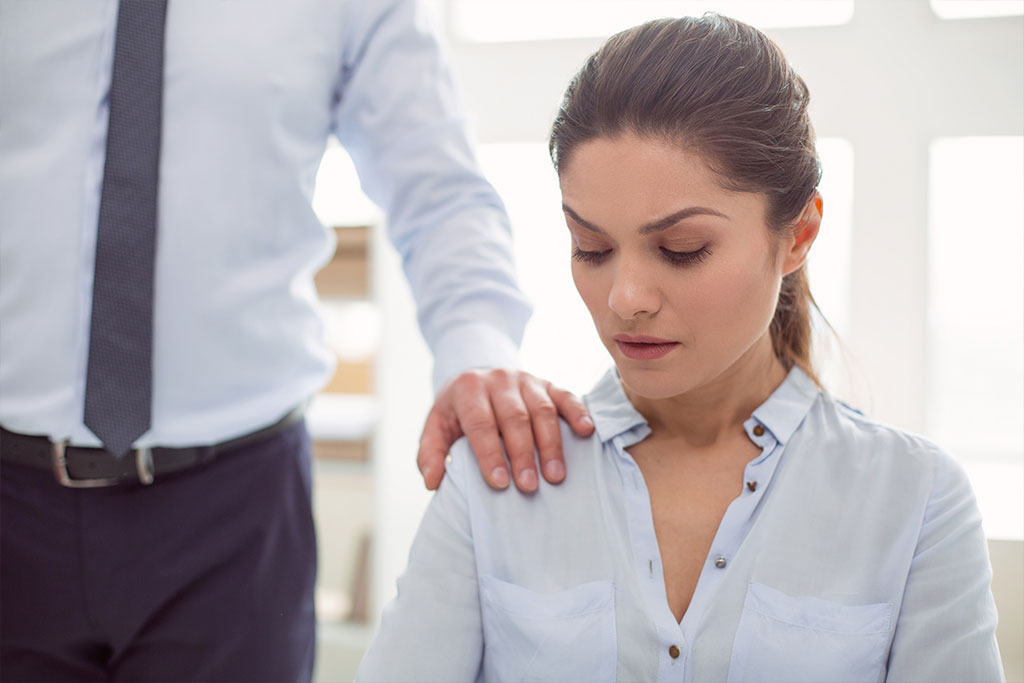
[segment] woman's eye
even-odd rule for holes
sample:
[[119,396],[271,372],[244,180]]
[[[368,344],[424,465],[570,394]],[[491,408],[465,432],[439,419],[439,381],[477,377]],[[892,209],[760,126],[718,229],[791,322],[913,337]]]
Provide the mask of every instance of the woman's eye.
[[611,250],[609,249],[598,251],[586,251],[582,250],[578,247],[573,248],[572,256],[573,260],[580,262],[596,264],[602,262],[610,254]]
[[684,266],[693,265],[701,262],[711,255],[710,251],[706,246],[697,250],[688,252],[683,252],[670,250],[663,247],[659,248],[662,255],[670,264],[678,266]]

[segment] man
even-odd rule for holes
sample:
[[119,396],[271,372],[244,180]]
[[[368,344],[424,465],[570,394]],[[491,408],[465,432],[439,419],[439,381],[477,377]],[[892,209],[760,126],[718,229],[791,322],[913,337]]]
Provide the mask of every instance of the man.
[[555,483],[564,477],[557,421],[559,411],[583,434],[592,428],[578,399],[512,368],[529,309],[515,283],[508,228],[501,202],[479,173],[465,137],[447,70],[418,7],[409,1],[355,0],[210,2],[193,0],[87,0],[80,3],[4,0],[0,4],[0,375],[0,460],[2,467],[0,674],[6,680],[309,680],[312,665],[315,552],[309,502],[309,443],[300,407],[325,381],[332,367],[314,308],[313,274],[331,249],[309,206],[313,178],[328,135],[335,132],[352,155],[367,193],[383,207],[417,303],[421,328],[436,358],[435,387],[441,388],[423,435],[418,461],[428,488],[438,487],[448,446],[466,432],[490,484],[507,487],[510,477],[497,430],[503,435],[516,485],[529,492],[538,485],[535,440],[543,476]]

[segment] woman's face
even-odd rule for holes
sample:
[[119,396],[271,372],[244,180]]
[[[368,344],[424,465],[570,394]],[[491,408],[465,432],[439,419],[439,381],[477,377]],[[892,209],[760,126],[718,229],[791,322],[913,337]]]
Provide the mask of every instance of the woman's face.
[[774,313],[783,274],[798,267],[789,256],[792,242],[771,237],[766,221],[766,201],[762,195],[725,190],[701,157],[660,140],[626,134],[610,138],[598,138],[579,145],[560,177],[564,211],[573,242],[573,279],[627,388],[642,397],[655,399],[681,395],[707,385],[742,360],[773,362],[768,329]]

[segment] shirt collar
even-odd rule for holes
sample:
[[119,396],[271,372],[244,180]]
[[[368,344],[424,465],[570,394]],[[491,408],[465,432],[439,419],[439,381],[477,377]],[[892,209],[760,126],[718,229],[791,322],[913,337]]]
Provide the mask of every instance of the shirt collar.
[[794,365],[785,379],[763,404],[754,410],[753,417],[771,432],[776,441],[784,445],[797,429],[819,394],[819,390],[812,379],[801,369]]
[[[771,432],[776,441],[785,444],[799,426],[819,393],[817,386],[799,367],[794,366],[782,383],[753,414],[753,418]],[[623,389],[616,369],[612,366],[584,398],[594,423],[598,438],[604,443],[619,435],[638,427],[647,425],[646,421],[630,402]]]
[[622,387],[617,371],[613,366],[602,377],[584,399],[595,425],[595,430],[599,439],[604,443],[619,435],[641,425],[646,426],[646,420],[634,407],[628,399]]

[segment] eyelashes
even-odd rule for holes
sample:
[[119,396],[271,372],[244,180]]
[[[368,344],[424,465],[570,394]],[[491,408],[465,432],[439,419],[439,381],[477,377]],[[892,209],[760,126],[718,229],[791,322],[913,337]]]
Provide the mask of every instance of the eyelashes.
[[705,260],[712,252],[705,246],[697,250],[690,252],[682,252],[672,251],[664,248],[660,248],[661,255],[670,263],[679,266],[685,266],[697,264]]
[[[671,265],[681,267],[694,265],[703,261],[712,253],[706,246],[692,252],[683,252],[673,251],[660,246],[659,251],[662,258]],[[583,263],[594,264],[600,264],[612,254],[610,249],[598,251],[585,251],[574,245],[572,256],[573,260]]]
[[586,251],[582,250],[578,247],[574,246],[572,254],[572,259],[578,262],[595,264],[604,261],[610,253],[611,250],[593,251]]

